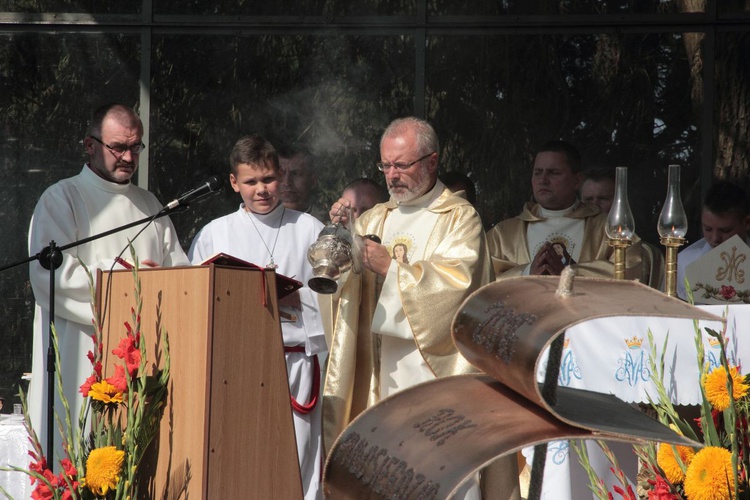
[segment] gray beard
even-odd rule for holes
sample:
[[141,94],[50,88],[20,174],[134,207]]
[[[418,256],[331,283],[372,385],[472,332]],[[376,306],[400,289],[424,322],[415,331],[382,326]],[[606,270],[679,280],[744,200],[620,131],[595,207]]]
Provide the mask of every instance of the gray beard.
[[430,181],[429,174],[426,167],[422,167],[419,171],[416,180],[416,186],[412,188],[407,188],[406,192],[397,193],[394,188],[389,188],[389,194],[399,203],[407,202],[413,200],[426,193],[428,186],[429,188]]

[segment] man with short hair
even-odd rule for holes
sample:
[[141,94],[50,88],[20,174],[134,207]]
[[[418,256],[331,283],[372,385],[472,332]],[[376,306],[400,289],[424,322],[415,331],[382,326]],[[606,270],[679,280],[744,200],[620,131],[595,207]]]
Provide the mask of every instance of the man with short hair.
[[280,194],[282,202],[286,208],[309,213],[323,222],[328,216],[324,208],[316,206],[314,202],[314,194],[316,190],[318,180],[316,175],[313,155],[308,149],[300,146],[286,145],[281,144],[278,150],[280,167]]
[[[93,113],[83,144],[90,159],[77,176],[62,180],[47,189],[38,200],[31,222],[29,233],[29,251],[32,256],[40,252],[53,240],[60,246],[122,226],[158,213],[163,207],[153,194],[131,183],[141,153],[145,147],[142,141],[143,127],[140,119],[132,109],[120,104],[109,104],[98,109]],[[63,379],[63,389],[74,420],[78,418],[84,399],[78,393],[79,387],[93,371],[86,354],[94,349],[91,302],[88,276],[79,259],[95,274],[97,269],[123,268],[114,260],[132,244],[138,257],[146,267],[189,265],[170,219],[163,217],[152,221],[140,235],[142,224],[64,251],[62,265],[56,270],[55,313],[54,322],[57,333],[61,366],[56,367]],[[63,407],[56,390],[48,387],[45,360],[48,344],[49,304],[49,271],[33,260],[29,269],[31,283],[36,301],[32,369],[33,376],[29,387],[29,412],[33,426],[43,444],[46,440],[47,418],[45,395],[55,396],[55,410],[61,412]],[[56,432],[55,441],[61,438]]]
[[746,243],[750,244],[748,233],[750,229],[750,202],[744,189],[737,185],[727,181],[719,181],[709,188],[704,199],[701,218],[701,222],[703,238],[685,248],[678,254],[676,284],[677,296],[687,301],[687,292],[685,286],[685,271],[688,265],[697,260],[728,239],[735,235],[739,235]]
[[580,190],[581,201],[596,205],[603,213],[608,214],[614,201],[615,191],[615,170],[610,168],[595,168],[584,171],[584,180]]
[[[488,232],[488,242],[497,279],[526,275],[560,275],[565,266],[574,265],[578,275],[612,277],[614,270],[614,254],[605,233],[607,214],[603,214],[594,206],[578,200],[578,191],[582,182],[581,161],[580,154],[574,146],[564,141],[556,140],[544,144],[537,153],[533,162],[531,182],[535,203],[527,203],[520,215],[500,222]],[[627,249],[626,277],[630,279],[640,278],[641,268],[641,241],[635,236],[633,244]]]
[[376,204],[384,202],[388,200],[388,192],[382,185],[369,178],[359,178],[350,182],[344,189],[342,193],[342,198],[349,201],[352,212],[353,219],[357,219],[361,214],[375,206]]
[[[493,279],[482,223],[476,211],[466,199],[451,192],[438,178],[439,143],[433,127],[423,119],[408,117],[393,121],[382,134],[378,167],[384,174],[391,199],[366,212],[353,223],[356,235],[377,235],[383,243],[363,238],[363,274],[349,273],[340,285],[342,289],[330,352],[324,395],[324,430],[326,446],[330,447],[336,438],[358,414],[389,395],[436,378],[476,371],[459,352],[452,339],[450,324],[458,308],[470,294]],[[501,460],[508,487],[504,493],[510,496],[518,477],[516,461],[515,456]],[[333,204],[330,213],[332,221],[346,223],[344,207],[350,207],[350,202],[342,198]],[[403,244],[406,248],[404,263],[392,258],[394,246]],[[468,495],[478,494],[475,482],[470,482]]]

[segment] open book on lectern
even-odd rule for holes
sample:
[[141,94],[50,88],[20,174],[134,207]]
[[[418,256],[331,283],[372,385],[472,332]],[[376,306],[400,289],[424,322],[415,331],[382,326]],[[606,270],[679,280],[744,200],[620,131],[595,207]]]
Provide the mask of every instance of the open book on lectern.
[[230,255],[223,252],[219,252],[202,261],[200,265],[206,265],[213,264],[226,267],[250,268],[265,271],[273,271],[276,277],[276,283],[278,298],[280,299],[290,294],[303,286],[302,282],[275,272],[275,269],[269,268],[265,268]]

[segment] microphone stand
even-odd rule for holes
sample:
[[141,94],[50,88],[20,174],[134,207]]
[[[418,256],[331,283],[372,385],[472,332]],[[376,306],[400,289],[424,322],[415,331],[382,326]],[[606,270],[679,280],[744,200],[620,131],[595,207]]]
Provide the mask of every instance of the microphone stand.
[[149,223],[159,218],[183,211],[188,208],[189,202],[183,202],[173,207],[165,207],[155,215],[144,218],[82,239],[59,247],[53,239],[49,245],[33,256],[0,268],[0,273],[4,270],[37,260],[43,268],[49,270],[50,281],[49,296],[48,344],[46,364],[47,380],[48,385],[46,397],[47,429],[46,452],[48,467],[54,472],[53,468],[54,462],[52,458],[54,437],[54,395],[56,363],[56,354],[52,336],[52,327],[55,315],[55,272],[63,262],[63,251],[104,237],[144,223]]

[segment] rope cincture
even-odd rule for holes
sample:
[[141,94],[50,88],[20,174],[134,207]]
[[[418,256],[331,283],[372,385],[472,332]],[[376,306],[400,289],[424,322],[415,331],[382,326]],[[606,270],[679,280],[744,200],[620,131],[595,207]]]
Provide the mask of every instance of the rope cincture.
[[[312,356],[313,360],[313,381],[310,401],[306,404],[301,404],[292,396],[290,396],[293,409],[298,413],[303,415],[311,413],[317,404],[319,398],[320,386],[320,368],[318,355],[316,354]],[[304,346],[284,346],[284,353],[297,352],[305,352]]]

